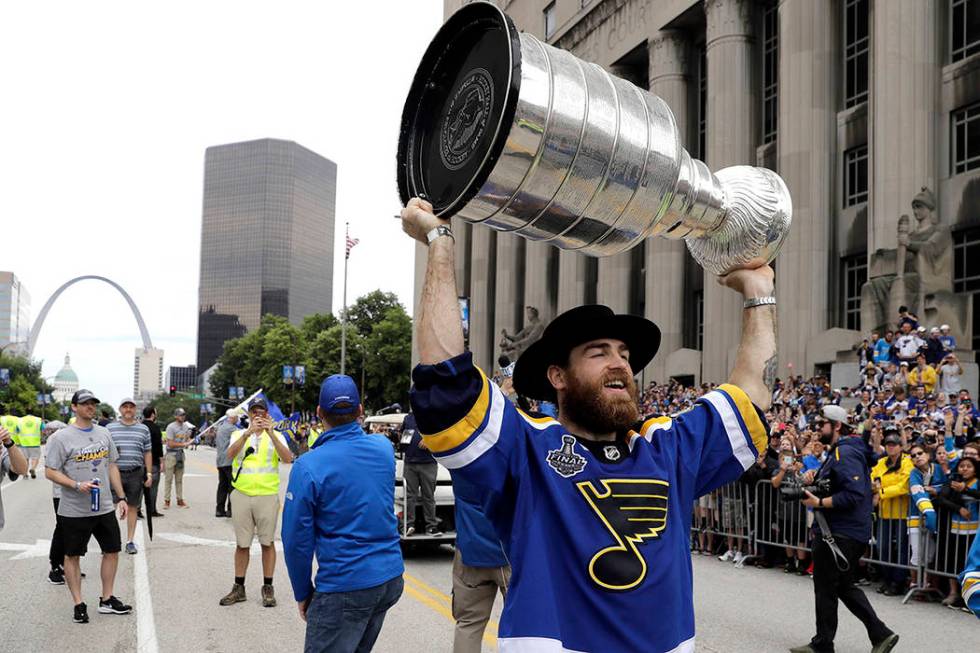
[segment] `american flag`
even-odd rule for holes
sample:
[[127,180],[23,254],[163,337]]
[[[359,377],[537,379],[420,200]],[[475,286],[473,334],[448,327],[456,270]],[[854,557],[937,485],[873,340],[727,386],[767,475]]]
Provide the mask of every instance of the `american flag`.
[[348,233],[346,237],[346,251],[345,258],[349,258],[351,249],[359,243],[359,239],[351,238]]

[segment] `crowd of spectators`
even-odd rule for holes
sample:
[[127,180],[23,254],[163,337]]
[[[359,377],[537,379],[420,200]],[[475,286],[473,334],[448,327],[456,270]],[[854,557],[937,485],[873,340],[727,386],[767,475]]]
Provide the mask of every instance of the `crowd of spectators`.
[[[903,306],[896,330],[871,334],[856,347],[861,373],[858,384],[833,388],[828,377],[819,374],[807,379],[793,374],[776,381],[772,405],[767,414],[770,430],[769,446],[738,482],[700,499],[694,509],[693,553],[717,556],[723,561],[766,568],[781,565],[785,573],[811,574],[812,512],[798,503],[779,500],[780,488],[788,484],[802,484],[805,472],[819,468],[829,451],[820,440],[823,407],[832,403],[847,409],[854,433],[868,444],[878,461],[871,471],[875,510],[874,536],[865,557],[870,561],[862,571],[862,584],[875,584],[880,594],[903,595],[913,588],[915,598],[935,597],[951,608],[963,608],[956,580],[977,530],[980,493],[976,480],[980,457],[980,415],[969,392],[961,387],[962,367],[955,353],[956,343],[947,325],[927,329]],[[641,414],[676,414],[690,408],[699,396],[715,387],[712,383],[693,388],[673,382],[649,385],[640,395]]]

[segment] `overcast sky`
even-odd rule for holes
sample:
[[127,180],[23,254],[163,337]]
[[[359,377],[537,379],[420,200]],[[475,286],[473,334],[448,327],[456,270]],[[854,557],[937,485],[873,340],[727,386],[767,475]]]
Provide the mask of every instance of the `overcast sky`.
[[[376,288],[395,292],[411,311],[413,247],[392,216],[400,208],[395,182],[395,153],[401,108],[418,61],[442,20],[442,0],[310,2],[195,1],[153,4],[126,2],[11,2],[0,6],[0,53],[3,102],[0,111],[0,221],[3,245],[0,270],[11,270],[24,282],[32,300],[32,320],[57,286],[78,275],[93,274],[113,278],[131,294],[143,315],[155,346],[165,349],[165,365],[187,365],[195,361],[204,151],[210,145],[267,137],[293,140],[338,163],[334,312],[339,311],[342,299],[344,221],[349,221],[351,236],[361,239],[350,259],[348,296],[354,298]],[[113,404],[132,391],[134,350],[141,342],[135,321],[121,296],[105,284],[86,280],[67,289],[49,313],[35,351],[46,376],[55,375],[68,351],[82,384]]]

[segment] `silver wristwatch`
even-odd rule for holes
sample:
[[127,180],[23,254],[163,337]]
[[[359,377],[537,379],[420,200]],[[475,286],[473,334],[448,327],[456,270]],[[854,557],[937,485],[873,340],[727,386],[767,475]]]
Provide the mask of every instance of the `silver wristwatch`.
[[763,297],[759,297],[746,299],[743,303],[743,309],[748,309],[760,306],[776,305],[776,298],[773,296],[767,296]]
[[454,240],[454,236],[449,226],[445,225],[438,225],[438,226],[429,231],[426,235],[427,244],[431,244],[436,239],[443,236],[447,236]]

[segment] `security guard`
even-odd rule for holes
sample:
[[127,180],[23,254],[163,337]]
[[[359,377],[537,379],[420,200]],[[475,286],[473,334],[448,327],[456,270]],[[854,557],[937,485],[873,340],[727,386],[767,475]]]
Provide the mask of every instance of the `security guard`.
[[18,434],[19,428],[19,418],[12,414],[4,414],[0,416],[0,426],[6,429],[12,438],[14,443],[19,445],[20,443]]
[[40,460],[41,448],[41,436],[43,425],[42,418],[29,414],[19,418],[18,433],[19,444],[29,461],[29,474],[32,479],[36,478],[36,468]]
[[827,405],[822,410],[824,419],[820,426],[820,441],[831,448],[822,467],[804,474],[804,481],[830,480],[829,496],[818,497],[808,491],[802,504],[814,509],[820,536],[814,543],[814,583],[817,633],[807,645],[790,649],[792,653],[811,653],[834,650],[833,642],[836,634],[838,599],[864,624],[873,646],[872,653],[886,653],[894,648],[900,638],[879,619],[864,593],[854,583],[858,563],[871,536],[872,498],[870,470],[874,457],[869,446],[859,437],[853,437],[846,410],[839,406]]
[[272,584],[276,560],[274,541],[279,511],[279,462],[292,463],[293,456],[283,435],[274,429],[266,400],[259,395],[248,404],[249,427],[232,433],[227,455],[232,461],[233,489],[231,498],[232,520],[235,529],[236,549],[234,558],[235,576],[233,589],[219,601],[219,605],[226,606],[246,600],[244,582],[249,560],[249,551],[253,538],[257,534],[261,546],[264,583],[261,591],[263,607],[275,607],[276,601]]

